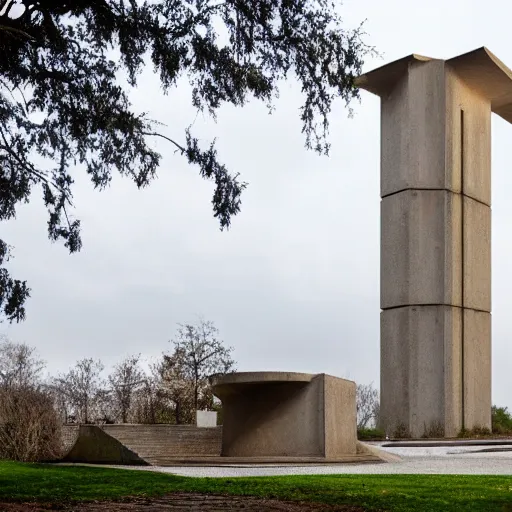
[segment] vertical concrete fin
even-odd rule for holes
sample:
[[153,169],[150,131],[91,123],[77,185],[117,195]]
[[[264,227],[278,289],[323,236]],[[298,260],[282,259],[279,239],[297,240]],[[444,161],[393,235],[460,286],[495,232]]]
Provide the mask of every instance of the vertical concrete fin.
[[356,383],[324,374],[322,374],[323,386],[324,386],[323,397],[324,418],[325,424],[324,431],[325,447],[324,447],[326,459],[336,459],[340,458],[345,454],[356,455],[357,439],[356,388]]

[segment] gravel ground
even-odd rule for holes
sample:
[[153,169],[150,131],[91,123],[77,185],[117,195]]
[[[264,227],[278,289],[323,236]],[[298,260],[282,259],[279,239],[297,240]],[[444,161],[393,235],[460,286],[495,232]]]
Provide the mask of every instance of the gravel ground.
[[[147,470],[193,477],[230,477],[327,474],[469,474],[512,475],[512,451],[474,452],[486,446],[462,446],[456,447],[396,448],[385,448],[388,452],[402,456],[402,462],[379,464],[358,464],[286,466],[268,465],[200,467],[146,467],[122,466],[127,469]],[[511,446],[492,446],[497,450],[510,450]]]

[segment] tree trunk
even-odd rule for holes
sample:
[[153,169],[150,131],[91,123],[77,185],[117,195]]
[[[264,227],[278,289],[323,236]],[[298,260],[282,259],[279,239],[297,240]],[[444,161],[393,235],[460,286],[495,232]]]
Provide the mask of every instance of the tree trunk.
[[175,409],[175,415],[176,423],[177,425],[181,424],[181,407],[179,402],[176,402]]
[[195,374],[194,391],[194,404],[195,408],[194,413],[194,415],[196,410],[197,412],[198,406],[198,371],[196,366],[195,370]]
[[154,424],[156,423],[156,419],[154,403],[153,398],[154,397],[150,396],[150,411],[151,423]]

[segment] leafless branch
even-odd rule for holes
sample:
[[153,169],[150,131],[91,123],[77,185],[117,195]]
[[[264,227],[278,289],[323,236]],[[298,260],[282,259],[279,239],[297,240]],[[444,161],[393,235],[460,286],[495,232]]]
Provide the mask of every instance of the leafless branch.
[[143,135],[160,137],[170,142],[176,146],[177,148],[182,154],[186,152],[186,149],[172,139],[162,134],[161,134],[154,132],[143,132]]

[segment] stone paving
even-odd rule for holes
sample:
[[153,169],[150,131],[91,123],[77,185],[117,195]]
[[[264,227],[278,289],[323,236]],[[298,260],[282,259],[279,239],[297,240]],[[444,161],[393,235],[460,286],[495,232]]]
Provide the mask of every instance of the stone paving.
[[[198,466],[178,467],[124,467],[128,469],[145,470],[195,477],[234,477],[257,476],[300,475],[327,474],[469,474],[512,475],[512,446],[508,445],[482,446],[474,445],[470,446],[427,446],[419,448],[404,447],[396,448],[382,448],[403,458],[400,462],[371,464],[307,465],[282,466],[278,465],[235,465],[211,467]],[[478,450],[494,450],[484,452]]]

